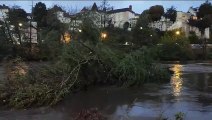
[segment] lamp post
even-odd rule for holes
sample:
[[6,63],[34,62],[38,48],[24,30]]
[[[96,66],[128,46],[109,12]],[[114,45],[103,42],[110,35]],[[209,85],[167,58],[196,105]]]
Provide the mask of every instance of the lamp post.
[[175,33],[176,35],[180,35],[180,31],[176,31]]
[[102,34],[101,32],[101,37],[102,39],[106,39],[107,35],[107,34],[103,32]]
[[19,27],[22,27],[23,24],[21,23],[19,23]]

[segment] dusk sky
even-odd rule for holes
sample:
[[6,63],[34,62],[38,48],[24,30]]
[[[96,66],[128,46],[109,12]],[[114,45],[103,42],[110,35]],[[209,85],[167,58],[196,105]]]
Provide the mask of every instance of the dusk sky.
[[[108,1],[109,4],[115,8],[113,9],[124,8],[125,8],[129,6],[130,5],[132,5],[133,9],[136,13],[140,13],[144,10],[149,8],[150,6],[157,5],[163,5],[165,9],[171,7],[171,6],[175,6],[176,7],[178,11],[187,11],[189,7],[194,6],[192,7],[197,7],[201,5],[201,4],[205,2],[204,0],[184,0],[186,1],[180,0],[176,0],[169,1],[164,0],[162,1],[158,0],[152,1],[154,0],[132,0],[126,1],[128,0],[120,1],[114,0],[112,1]],[[55,4],[57,4],[64,7],[66,11],[70,10],[75,12],[80,10],[85,6],[90,6],[95,2],[98,4],[96,5],[101,5],[102,1],[84,0],[79,1],[77,0],[70,0],[62,1],[64,0],[52,1],[48,0],[44,1],[34,0],[33,4],[35,5],[38,2],[42,2],[46,4],[47,8],[48,8],[54,5]],[[8,1],[0,0],[0,4],[2,5],[3,4],[10,6],[14,6],[15,5],[20,6],[20,7],[25,9],[28,12],[30,12],[31,8],[32,1],[20,1],[18,0],[14,1],[10,0]]]

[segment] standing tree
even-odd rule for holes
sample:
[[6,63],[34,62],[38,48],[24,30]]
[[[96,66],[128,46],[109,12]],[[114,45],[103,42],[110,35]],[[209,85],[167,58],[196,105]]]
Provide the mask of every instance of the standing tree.
[[159,5],[157,5],[150,7],[149,12],[149,13],[152,21],[156,21],[160,20],[162,15],[164,14],[164,10],[163,6]]
[[167,9],[166,13],[164,15],[166,18],[171,19],[169,20],[175,22],[176,20],[177,12],[175,7],[173,5],[172,7]]
[[20,44],[21,44],[21,40],[20,29],[20,25],[26,24],[25,23],[29,20],[27,19],[27,15],[26,11],[16,6],[13,7],[13,8],[9,10],[7,21],[9,21],[9,24],[14,26],[14,34],[17,35],[18,35],[18,39]]
[[212,13],[212,7],[211,3],[207,0],[206,2],[200,5],[197,15],[198,18],[203,18],[208,15],[211,15]]
[[149,12],[149,10],[144,10],[141,15],[140,15],[135,27],[133,30],[133,40],[132,42],[139,46],[146,45],[150,45],[156,43],[156,39],[155,39],[157,35],[156,36],[156,32],[153,29],[149,28],[149,23],[151,22],[150,18],[151,19]]
[[47,12],[46,5],[44,3],[40,2],[36,3],[36,4],[33,10],[33,16],[35,21],[37,22],[38,28],[43,27],[47,26],[46,25],[46,20]]
[[113,9],[113,7],[111,7],[107,0],[103,0],[101,5],[100,6],[100,10],[102,11],[103,15],[101,17],[101,23],[103,24],[103,28],[107,27],[106,26],[106,24],[107,22],[109,27],[110,26],[112,25],[110,23],[111,19],[107,13],[109,11]]
[[211,27],[212,23],[212,6],[210,2],[208,1],[204,2],[206,3],[201,4],[198,10],[197,15],[198,19],[197,20],[195,19],[189,19],[189,24],[198,28],[199,28],[199,29],[201,33],[201,38],[203,42],[202,41],[203,45],[203,53],[205,58],[206,56],[206,39],[204,37],[206,27],[207,28]]

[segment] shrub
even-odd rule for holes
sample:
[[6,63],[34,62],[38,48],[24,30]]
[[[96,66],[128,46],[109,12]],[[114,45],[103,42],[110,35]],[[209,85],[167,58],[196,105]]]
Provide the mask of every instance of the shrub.
[[183,36],[178,36],[174,35],[176,36],[166,34],[166,35],[161,38],[161,43],[159,44],[162,44],[157,47],[158,49],[158,53],[161,60],[187,60],[194,59],[194,55],[192,51],[191,47],[187,38],[182,35]]
[[113,70],[113,71],[118,78],[119,78],[120,82],[121,83],[125,86],[139,86],[145,83],[150,82],[156,82],[160,83],[160,82],[168,80],[169,76],[167,71],[164,69],[160,69],[162,68],[154,64],[153,63],[153,57],[151,53],[150,51],[149,53],[149,49],[141,49],[125,55],[126,56],[122,59],[120,61]]

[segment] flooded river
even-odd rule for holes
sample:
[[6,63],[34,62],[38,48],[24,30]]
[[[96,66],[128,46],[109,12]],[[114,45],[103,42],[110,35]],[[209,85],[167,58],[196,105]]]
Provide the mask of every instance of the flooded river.
[[56,106],[49,108],[40,108],[24,110],[4,110],[0,111],[0,120],[72,120],[72,116],[79,111],[83,109],[92,108],[97,108],[110,120],[156,120],[161,114],[165,117],[172,119],[177,112],[181,112],[185,113],[185,120],[212,120],[212,64],[202,63],[194,63],[192,64],[167,64],[174,73],[170,80],[170,82],[162,85],[149,84],[139,88],[128,89],[112,87],[108,88],[99,88],[91,89],[87,91],[77,93],[70,96],[66,98],[63,102]]

